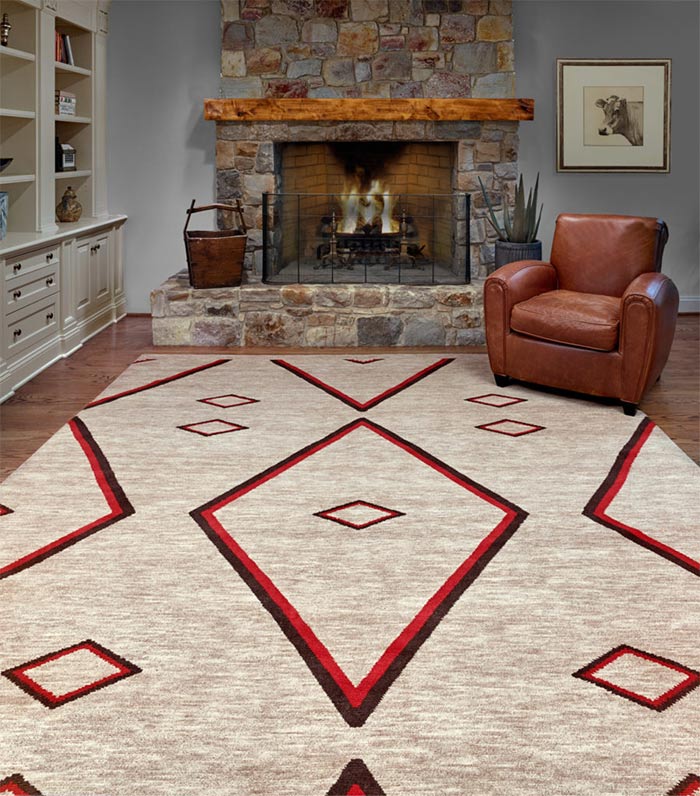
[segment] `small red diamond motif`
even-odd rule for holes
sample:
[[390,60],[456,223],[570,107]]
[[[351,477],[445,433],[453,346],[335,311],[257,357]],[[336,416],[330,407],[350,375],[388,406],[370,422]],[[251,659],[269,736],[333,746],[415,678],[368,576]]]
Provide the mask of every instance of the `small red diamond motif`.
[[700,793],[700,776],[691,773],[686,777],[676,786],[668,792],[667,796],[698,796]]
[[476,426],[476,428],[513,437],[517,437],[544,430],[544,427],[540,426],[507,419],[501,420]]
[[73,646],[56,651],[32,660],[2,672],[2,674],[27,693],[50,708],[55,708],[138,673],[141,669],[92,640],[86,640]]
[[356,358],[346,358],[345,361],[361,365],[371,364],[379,361],[383,361],[383,358],[358,359]]
[[642,651],[626,645],[621,645],[574,673],[574,677],[590,682],[615,694],[659,712],[666,709],[700,685],[700,673],[671,660]]
[[208,437],[232,432],[247,429],[248,427],[235,423],[231,423],[227,421],[218,419],[209,420],[209,421],[179,426],[177,428],[199,434],[203,436]]
[[41,796],[41,792],[31,785],[22,775],[16,773],[0,780],[0,796]]
[[486,394],[465,399],[464,401],[478,403],[499,408],[502,407],[527,401],[527,399],[498,394]]
[[0,504],[0,516],[6,515],[9,514],[14,513],[14,510],[2,504]]
[[361,530],[393,518],[406,515],[404,513],[366,502],[358,500],[319,512],[314,515],[354,529]]
[[260,402],[258,399],[232,394],[228,394],[202,399],[198,399],[200,402],[216,406],[222,408],[228,408]]

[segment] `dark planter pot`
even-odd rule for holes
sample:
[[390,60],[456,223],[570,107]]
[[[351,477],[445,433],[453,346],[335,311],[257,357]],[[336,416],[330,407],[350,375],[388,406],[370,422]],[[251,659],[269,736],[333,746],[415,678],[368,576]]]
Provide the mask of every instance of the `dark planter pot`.
[[535,241],[531,243],[508,242],[508,241],[497,240],[495,244],[495,267],[498,268],[508,263],[523,260],[542,260],[542,245],[541,241]]

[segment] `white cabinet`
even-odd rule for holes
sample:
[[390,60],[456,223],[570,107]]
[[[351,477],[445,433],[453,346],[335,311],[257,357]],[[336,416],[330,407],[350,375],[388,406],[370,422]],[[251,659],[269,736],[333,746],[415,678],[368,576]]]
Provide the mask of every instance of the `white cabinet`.
[[[0,154],[13,160],[0,175],[0,190],[8,195],[7,235],[0,242],[0,401],[57,358],[69,354],[87,338],[125,314],[121,261],[123,216],[109,216],[106,200],[106,52],[109,0],[0,0],[0,15],[6,13],[11,25],[8,46],[0,47]],[[75,191],[83,209],[79,222],[59,223],[54,210],[68,185]],[[55,139],[76,149],[76,170],[57,171]],[[59,113],[55,103],[56,91],[75,97],[75,107]]]
[[15,389],[59,358],[70,354],[87,339],[125,314],[122,284],[121,237],[125,217],[119,216],[102,221],[76,222],[56,235],[43,235],[39,247],[28,244],[3,254],[0,248],[0,401],[12,395]]

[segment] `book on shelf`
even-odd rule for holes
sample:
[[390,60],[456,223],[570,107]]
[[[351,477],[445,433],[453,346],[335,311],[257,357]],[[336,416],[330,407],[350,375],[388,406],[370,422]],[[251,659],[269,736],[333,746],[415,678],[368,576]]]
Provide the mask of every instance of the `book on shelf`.
[[55,33],[55,60],[60,63],[71,65],[74,65],[74,59],[69,34],[62,34],[57,31]]

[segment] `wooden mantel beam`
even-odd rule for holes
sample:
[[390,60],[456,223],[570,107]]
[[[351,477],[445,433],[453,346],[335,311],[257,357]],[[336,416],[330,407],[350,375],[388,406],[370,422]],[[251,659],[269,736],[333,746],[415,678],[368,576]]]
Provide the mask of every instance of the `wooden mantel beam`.
[[534,119],[534,100],[529,98],[474,98],[390,99],[368,98],[359,99],[295,98],[262,98],[258,99],[204,99],[204,119],[220,122],[266,122],[273,121],[302,122],[423,121],[525,121]]

